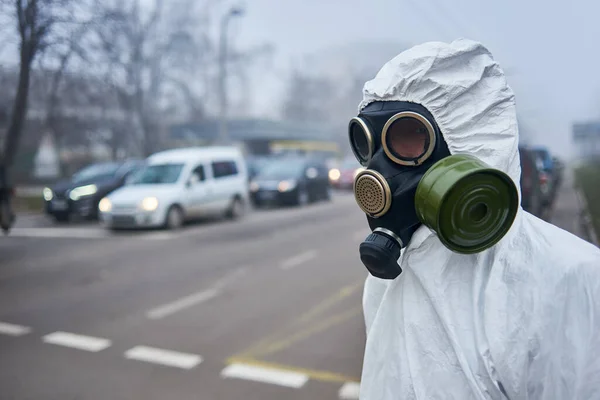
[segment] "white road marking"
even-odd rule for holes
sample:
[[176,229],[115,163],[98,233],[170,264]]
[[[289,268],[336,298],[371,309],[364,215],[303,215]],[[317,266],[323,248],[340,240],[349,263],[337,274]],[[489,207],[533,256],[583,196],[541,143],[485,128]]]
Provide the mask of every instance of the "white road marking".
[[304,252],[297,255],[289,258],[285,260],[281,263],[281,268],[287,270],[295,267],[307,262],[313,259],[317,256],[317,252],[314,250],[311,250]]
[[147,318],[152,319],[160,319],[180,311],[184,309],[201,303],[209,300],[220,294],[220,290],[213,288],[204,291],[198,292],[175,301],[158,307],[151,310],[146,313]]
[[170,232],[151,232],[153,233],[148,233],[137,236],[136,238],[150,240],[168,240],[173,239],[178,237],[179,236],[175,234]]
[[338,392],[338,395],[340,399],[359,399],[360,390],[360,386],[359,383],[355,382],[346,382],[340,389]]
[[10,231],[10,236],[19,237],[32,237],[55,238],[70,238],[74,239],[78,238],[83,239],[87,239],[104,238],[109,237],[109,233],[98,229],[88,229],[66,228],[15,228]]
[[75,334],[66,332],[58,331],[45,336],[41,339],[46,343],[93,352],[97,352],[106,349],[111,345],[111,341],[107,339],[94,337]]
[[232,364],[222,370],[221,375],[224,378],[234,378],[247,380],[266,383],[293,388],[300,388],[307,382],[309,378],[307,375],[295,372],[281,370],[236,363],[237,364]]
[[238,278],[244,276],[247,272],[249,266],[239,267],[238,269],[227,274],[218,280],[213,284],[211,288],[218,290],[223,288],[227,285],[231,283]]
[[210,288],[184,297],[175,301],[163,305],[150,310],[146,314],[147,318],[152,319],[160,319],[185,309],[199,304],[218,296],[225,287],[236,279],[246,274],[248,266],[244,266],[227,274],[215,282]]
[[125,357],[129,359],[141,361],[173,367],[185,369],[191,369],[195,367],[203,361],[202,357],[198,355],[167,350],[143,346],[137,346],[125,352]]
[[27,334],[31,332],[31,328],[24,326],[13,324],[8,323],[0,322],[0,334],[2,334],[12,336],[21,336]]

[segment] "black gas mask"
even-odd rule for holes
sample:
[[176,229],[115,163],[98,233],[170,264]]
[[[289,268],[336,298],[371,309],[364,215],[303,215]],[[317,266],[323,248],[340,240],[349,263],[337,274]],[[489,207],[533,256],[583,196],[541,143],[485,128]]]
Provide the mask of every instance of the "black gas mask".
[[509,230],[516,216],[519,204],[518,191],[515,184],[507,174],[491,167],[472,155],[462,154],[452,155],[433,116],[426,108],[419,104],[398,101],[369,103],[349,124],[348,131],[352,151],[365,169],[356,174],[354,185],[355,200],[365,213],[372,232],[359,246],[361,260],[373,276],[383,279],[395,279],[402,271],[398,263],[401,251],[421,224],[428,226],[446,247],[457,253],[474,254],[495,245]]
[[372,232],[360,246],[360,256],[362,261],[372,275],[384,279],[394,279],[402,272],[397,262],[401,250],[409,241],[414,233],[421,224],[415,208],[415,196],[420,180],[434,163],[450,155],[448,148],[433,117],[426,108],[419,104],[397,101],[369,103],[349,124],[349,136],[351,147],[357,159],[366,169],[359,172],[355,177],[354,190],[356,200],[360,208],[366,213],[368,222]]

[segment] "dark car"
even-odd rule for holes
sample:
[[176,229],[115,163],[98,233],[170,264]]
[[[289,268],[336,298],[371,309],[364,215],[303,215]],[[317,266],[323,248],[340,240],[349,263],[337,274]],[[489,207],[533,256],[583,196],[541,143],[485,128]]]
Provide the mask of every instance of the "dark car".
[[262,168],[270,162],[275,156],[261,156],[253,155],[251,156],[247,156],[246,159],[249,180],[251,180],[259,174]]
[[338,189],[348,190],[352,190],[354,185],[354,179],[356,175],[360,170],[365,169],[357,161],[354,157],[345,160],[337,167],[329,170],[329,178],[332,186]]
[[269,162],[252,181],[250,185],[251,199],[256,206],[273,205],[302,205],[312,202],[331,199],[331,189],[328,174],[328,168],[324,162],[307,158],[283,157]]
[[553,175],[552,196],[555,199],[556,193],[561,186],[564,174],[565,165],[559,157],[553,156],[553,167],[554,171]]
[[101,199],[116,189],[124,185],[127,177],[144,165],[143,161],[132,160],[120,163],[112,162],[92,164],[75,173],[70,180],[57,183],[52,187],[46,187],[43,191],[46,213],[59,222],[67,222],[73,214],[89,219],[96,219],[98,215],[98,204]]
[[521,204],[524,209],[534,215],[541,217],[544,210],[544,199],[543,186],[545,178],[545,174],[537,156],[533,151],[524,147],[519,147],[519,151],[521,166],[521,178],[520,183],[522,196],[521,200]]
[[530,147],[530,151],[534,154],[537,159],[538,166],[541,171],[540,174],[540,178],[542,181],[542,199],[544,207],[552,204],[554,200],[556,177],[556,171],[553,157],[547,148],[542,146]]

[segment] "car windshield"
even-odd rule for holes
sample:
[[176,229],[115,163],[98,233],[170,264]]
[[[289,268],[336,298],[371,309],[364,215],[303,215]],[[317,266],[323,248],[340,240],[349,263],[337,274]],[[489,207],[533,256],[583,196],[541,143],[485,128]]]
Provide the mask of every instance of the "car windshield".
[[271,161],[267,158],[252,158],[248,159],[248,164],[249,168],[255,172],[260,171],[264,166],[270,162]]
[[296,161],[288,160],[274,161],[267,164],[264,167],[259,173],[258,178],[263,179],[282,179],[295,178],[301,175],[304,168],[304,163]]
[[176,164],[161,164],[149,165],[136,172],[129,183],[133,185],[138,184],[174,184],[178,179],[185,164]]
[[84,181],[95,180],[99,180],[108,179],[114,177],[120,165],[116,163],[107,163],[103,164],[94,164],[83,169],[75,174],[71,180],[75,183],[79,183]]
[[121,177],[129,173],[135,172],[136,171],[140,169],[143,165],[144,164],[138,161],[128,161],[121,165],[117,171],[115,175]]

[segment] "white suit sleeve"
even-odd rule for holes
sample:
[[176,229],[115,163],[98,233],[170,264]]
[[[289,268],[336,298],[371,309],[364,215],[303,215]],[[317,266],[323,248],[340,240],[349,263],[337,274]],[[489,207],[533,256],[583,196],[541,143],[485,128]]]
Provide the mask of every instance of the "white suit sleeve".
[[368,336],[371,326],[383,299],[385,293],[391,281],[381,280],[370,275],[366,278],[363,295],[363,308],[366,330]]

